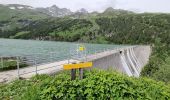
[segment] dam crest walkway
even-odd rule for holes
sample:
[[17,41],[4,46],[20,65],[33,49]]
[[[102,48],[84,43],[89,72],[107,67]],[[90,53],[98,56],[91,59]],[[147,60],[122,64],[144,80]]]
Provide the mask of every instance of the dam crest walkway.
[[[142,69],[147,63],[149,61],[149,57],[151,53],[151,49],[150,46],[130,46],[128,47],[115,49],[111,50],[107,50],[100,52],[94,53],[96,54],[91,54],[86,56],[86,61],[90,61],[93,62],[93,66],[92,68],[108,69],[110,68],[114,69],[121,73],[126,74],[129,76],[132,76],[139,77]],[[19,68],[15,70],[6,71],[0,72],[0,83],[13,81],[14,80],[20,78],[28,79],[37,74],[47,74],[51,75],[63,70],[63,65],[66,64],[77,63],[81,62],[81,60],[72,58],[70,58],[60,61],[55,61],[38,65],[35,65],[37,64],[24,68]]]

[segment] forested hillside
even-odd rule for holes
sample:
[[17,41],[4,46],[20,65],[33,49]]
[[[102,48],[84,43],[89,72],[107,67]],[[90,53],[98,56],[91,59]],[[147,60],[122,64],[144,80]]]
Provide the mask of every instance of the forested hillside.
[[[27,7],[27,8],[19,9],[14,9],[14,7],[11,8],[7,6],[3,5],[0,4],[0,37],[8,37],[13,35],[17,33],[18,31],[18,29],[20,29],[30,24],[31,22],[36,21],[42,19],[48,18],[51,17],[47,15],[33,10],[31,9],[27,9],[29,6],[21,6],[23,7]],[[17,5],[12,5],[15,6]]]
[[1,36],[7,38],[14,38],[19,39],[17,38],[28,39],[34,39],[47,40],[51,40],[68,41],[76,41],[80,39],[82,35],[87,32],[90,27],[92,27],[92,24],[88,21],[84,19],[70,19],[53,18],[49,19],[45,19],[31,22],[31,23],[24,27],[20,28],[17,29],[12,31],[6,32],[1,33]]
[[100,36],[101,37],[105,37],[106,41],[109,41],[109,43],[124,44],[141,44],[145,45],[147,44],[152,46],[153,48],[153,52],[151,58],[150,56],[150,61],[148,65],[143,69],[142,74],[144,76],[148,76],[158,80],[161,80],[166,82],[170,81],[170,63],[169,65],[170,59],[169,61],[170,55],[170,15],[168,14],[130,14],[132,15],[127,15],[119,16],[115,18],[100,18],[96,19],[96,21],[100,27],[100,29],[98,32]]
[[[148,65],[143,69],[142,74],[144,76],[151,77],[157,80],[161,80],[166,82],[170,81],[170,22],[170,14],[149,13],[137,14],[130,12],[122,10],[107,9],[104,13],[90,13],[85,15],[85,17],[80,17],[66,16],[62,18],[57,18],[51,17],[41,13],[37,13],[27,10],[28,12],[17,11],[2,7],[0,10],[1,11],[0,16],[1,20],[0,21],[0,37],[3,38],[27,39],[49,40],[58,41],[76,41],[85,42],[100,43],[123,44],[151,45],[153,48],[152,56],[150,57],[150,61]],[[9,11],[11,13],[5,13]]]

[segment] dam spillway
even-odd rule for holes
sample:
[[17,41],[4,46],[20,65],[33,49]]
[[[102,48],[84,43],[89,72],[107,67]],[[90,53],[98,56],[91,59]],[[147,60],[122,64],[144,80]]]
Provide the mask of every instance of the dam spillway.
[[93,63],[93,68],[108,69],[114,69],[120,72],[129,75],[127,76],[132,76],[139,77],[140,75],[140,73],[143,67],[148,63],[150,54],[151,54],[151,47],[149,46],[129,46],[131,47],[122,48],[120,49],[107,51],[93,55],[91,55],[87,57],[88,61],[92,61]]

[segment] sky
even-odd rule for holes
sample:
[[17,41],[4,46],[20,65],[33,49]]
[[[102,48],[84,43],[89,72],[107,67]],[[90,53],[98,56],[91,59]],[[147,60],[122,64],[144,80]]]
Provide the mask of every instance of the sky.
[[161,12],[170,13],[170,0],[0,0],[0,4],[20,4],[29,5],[35,7],[48,7],[53,5],[57,5],[59,7],[64,8],[68,8],[73,11],[75,11],[81,8],[84,8],[91,12],[94,11],[98,11],[102,12],[104,10],[108,7],[112,7],[118,9],[122,9],[129,10],[137,12]]

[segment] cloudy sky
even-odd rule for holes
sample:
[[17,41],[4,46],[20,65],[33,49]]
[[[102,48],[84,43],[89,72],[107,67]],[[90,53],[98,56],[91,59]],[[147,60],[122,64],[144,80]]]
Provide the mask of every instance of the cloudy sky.
[[139,12],[169,12],[170,14],[170,0],[0,0],[0,4],[22,4],[29,5],[35,7],[48,7],[54,5],[54,4],[62,8],[65,7],[71,9],[73,11],[75,11],[81,8],[85,8],[89,11],[102,11],[108,7],[110,7],[122,9],[131,10]]

